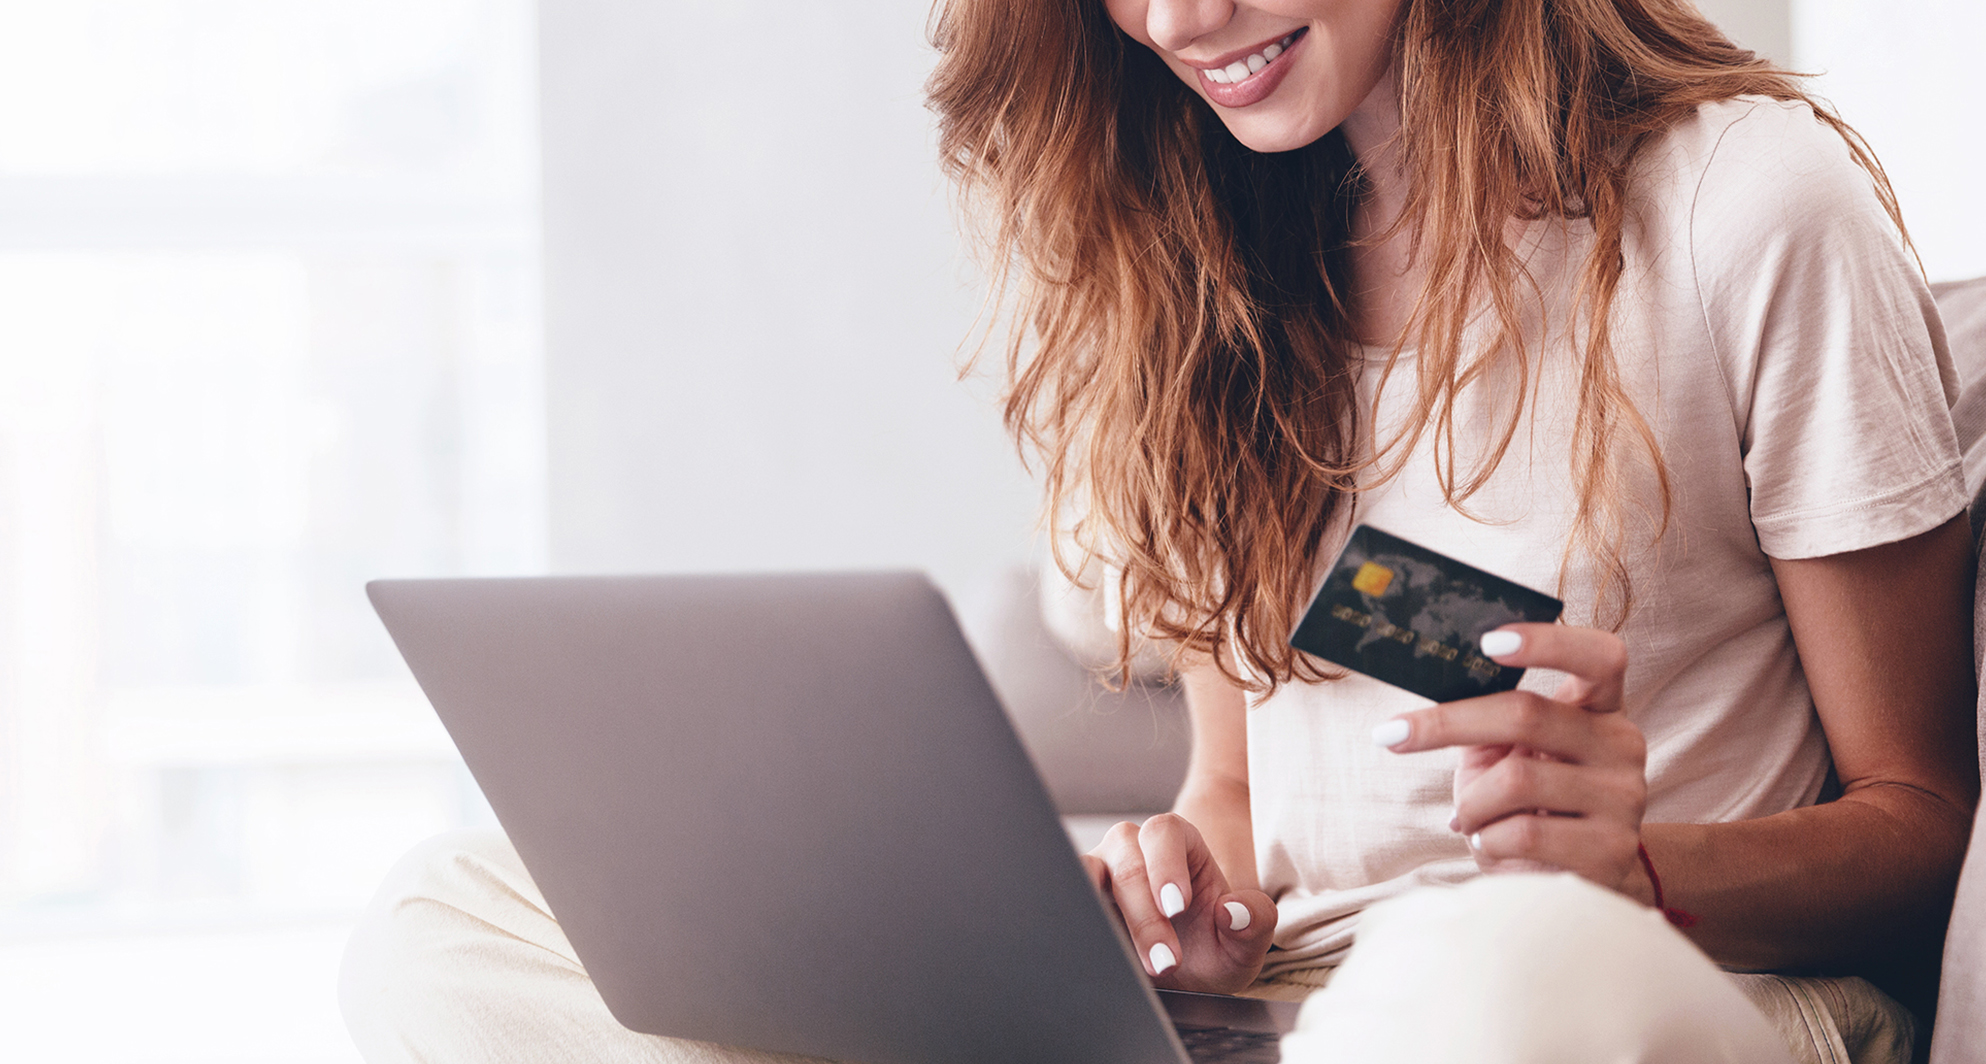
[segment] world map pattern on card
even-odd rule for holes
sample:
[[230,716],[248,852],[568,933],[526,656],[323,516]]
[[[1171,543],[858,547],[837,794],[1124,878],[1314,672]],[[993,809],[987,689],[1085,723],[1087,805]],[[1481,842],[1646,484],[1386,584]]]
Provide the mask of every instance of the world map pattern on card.
[[1562,601],[1371,527],[1357,526],[1289,641],[1293,647],[1440,703],[1514,689],[1525,670],[1498,664],[1479,653],[1482,634],[1513,622],[1554,623],[1563,609]]

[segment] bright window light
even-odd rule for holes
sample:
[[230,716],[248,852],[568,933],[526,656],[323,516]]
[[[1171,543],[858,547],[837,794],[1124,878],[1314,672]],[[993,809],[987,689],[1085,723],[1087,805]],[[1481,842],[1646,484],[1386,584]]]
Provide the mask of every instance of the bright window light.
[[[381,576],[530,573],[544,568],[544,420],[539,341],[531,5],[516,0],[0,0],[0,1000],[10,1059],[116,1060],[349,1060],[330,992],[338,941],[393,860],[422,836],[489,819],[486,807],[365,601],[363,582]],[[124,988],[142,996],[120,1014],[157,1017],[141,1038],[88,1035],[75,1005]],[[62,973],[99,972],[88,995]]]

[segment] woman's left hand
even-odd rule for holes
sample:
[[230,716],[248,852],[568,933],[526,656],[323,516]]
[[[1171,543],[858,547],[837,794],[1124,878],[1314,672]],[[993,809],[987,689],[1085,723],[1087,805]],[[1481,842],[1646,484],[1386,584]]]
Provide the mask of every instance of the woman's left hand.
[[1503,666],[1551,668],[1570,674],[1551,697],[1517,690],[1407,712],[1374,732],[1382,743],[1407,722],[1406,737],[1385,745],[1398,754],[1461,746],[1462,758],[1455,777],[1455,818],[1450,827],[1468,838],[1479,867],[1488,872],[1550,869],[1571,871],[1599,885],[1648,901],[1638,854],[1646,798],[1645,741],[1639,729],[1620,712],[1627,649],[1618,637],[1602,631],[1545,624],[1510,624],[1485,637],[1484,653]]

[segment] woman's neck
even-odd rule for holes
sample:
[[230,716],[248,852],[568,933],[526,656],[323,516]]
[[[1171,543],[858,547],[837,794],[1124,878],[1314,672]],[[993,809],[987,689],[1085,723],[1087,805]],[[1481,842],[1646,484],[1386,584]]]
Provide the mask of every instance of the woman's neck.
[[1340,127],[1364,171],[1366,191],[1353,222],[1352,262],[1354,326],[1361,341],[1374,345],[1390,345],[1398,341],[1408,322],[1423,280],[1411,259],[1411,237],[1403,231],[1387,234],[1405,207],[1410,180],[1400,148],[1401,119],[1399,93],[1391,67]]

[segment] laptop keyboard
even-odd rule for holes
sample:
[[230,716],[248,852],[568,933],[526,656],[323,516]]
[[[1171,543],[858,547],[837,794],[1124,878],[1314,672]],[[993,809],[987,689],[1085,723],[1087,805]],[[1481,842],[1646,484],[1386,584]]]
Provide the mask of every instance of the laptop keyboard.
[[1195,1064],[1276,1064],[1280,1061],[1279,1038],[1278,1034],[1209,1028],[1180,1028],[1178,1034]]

